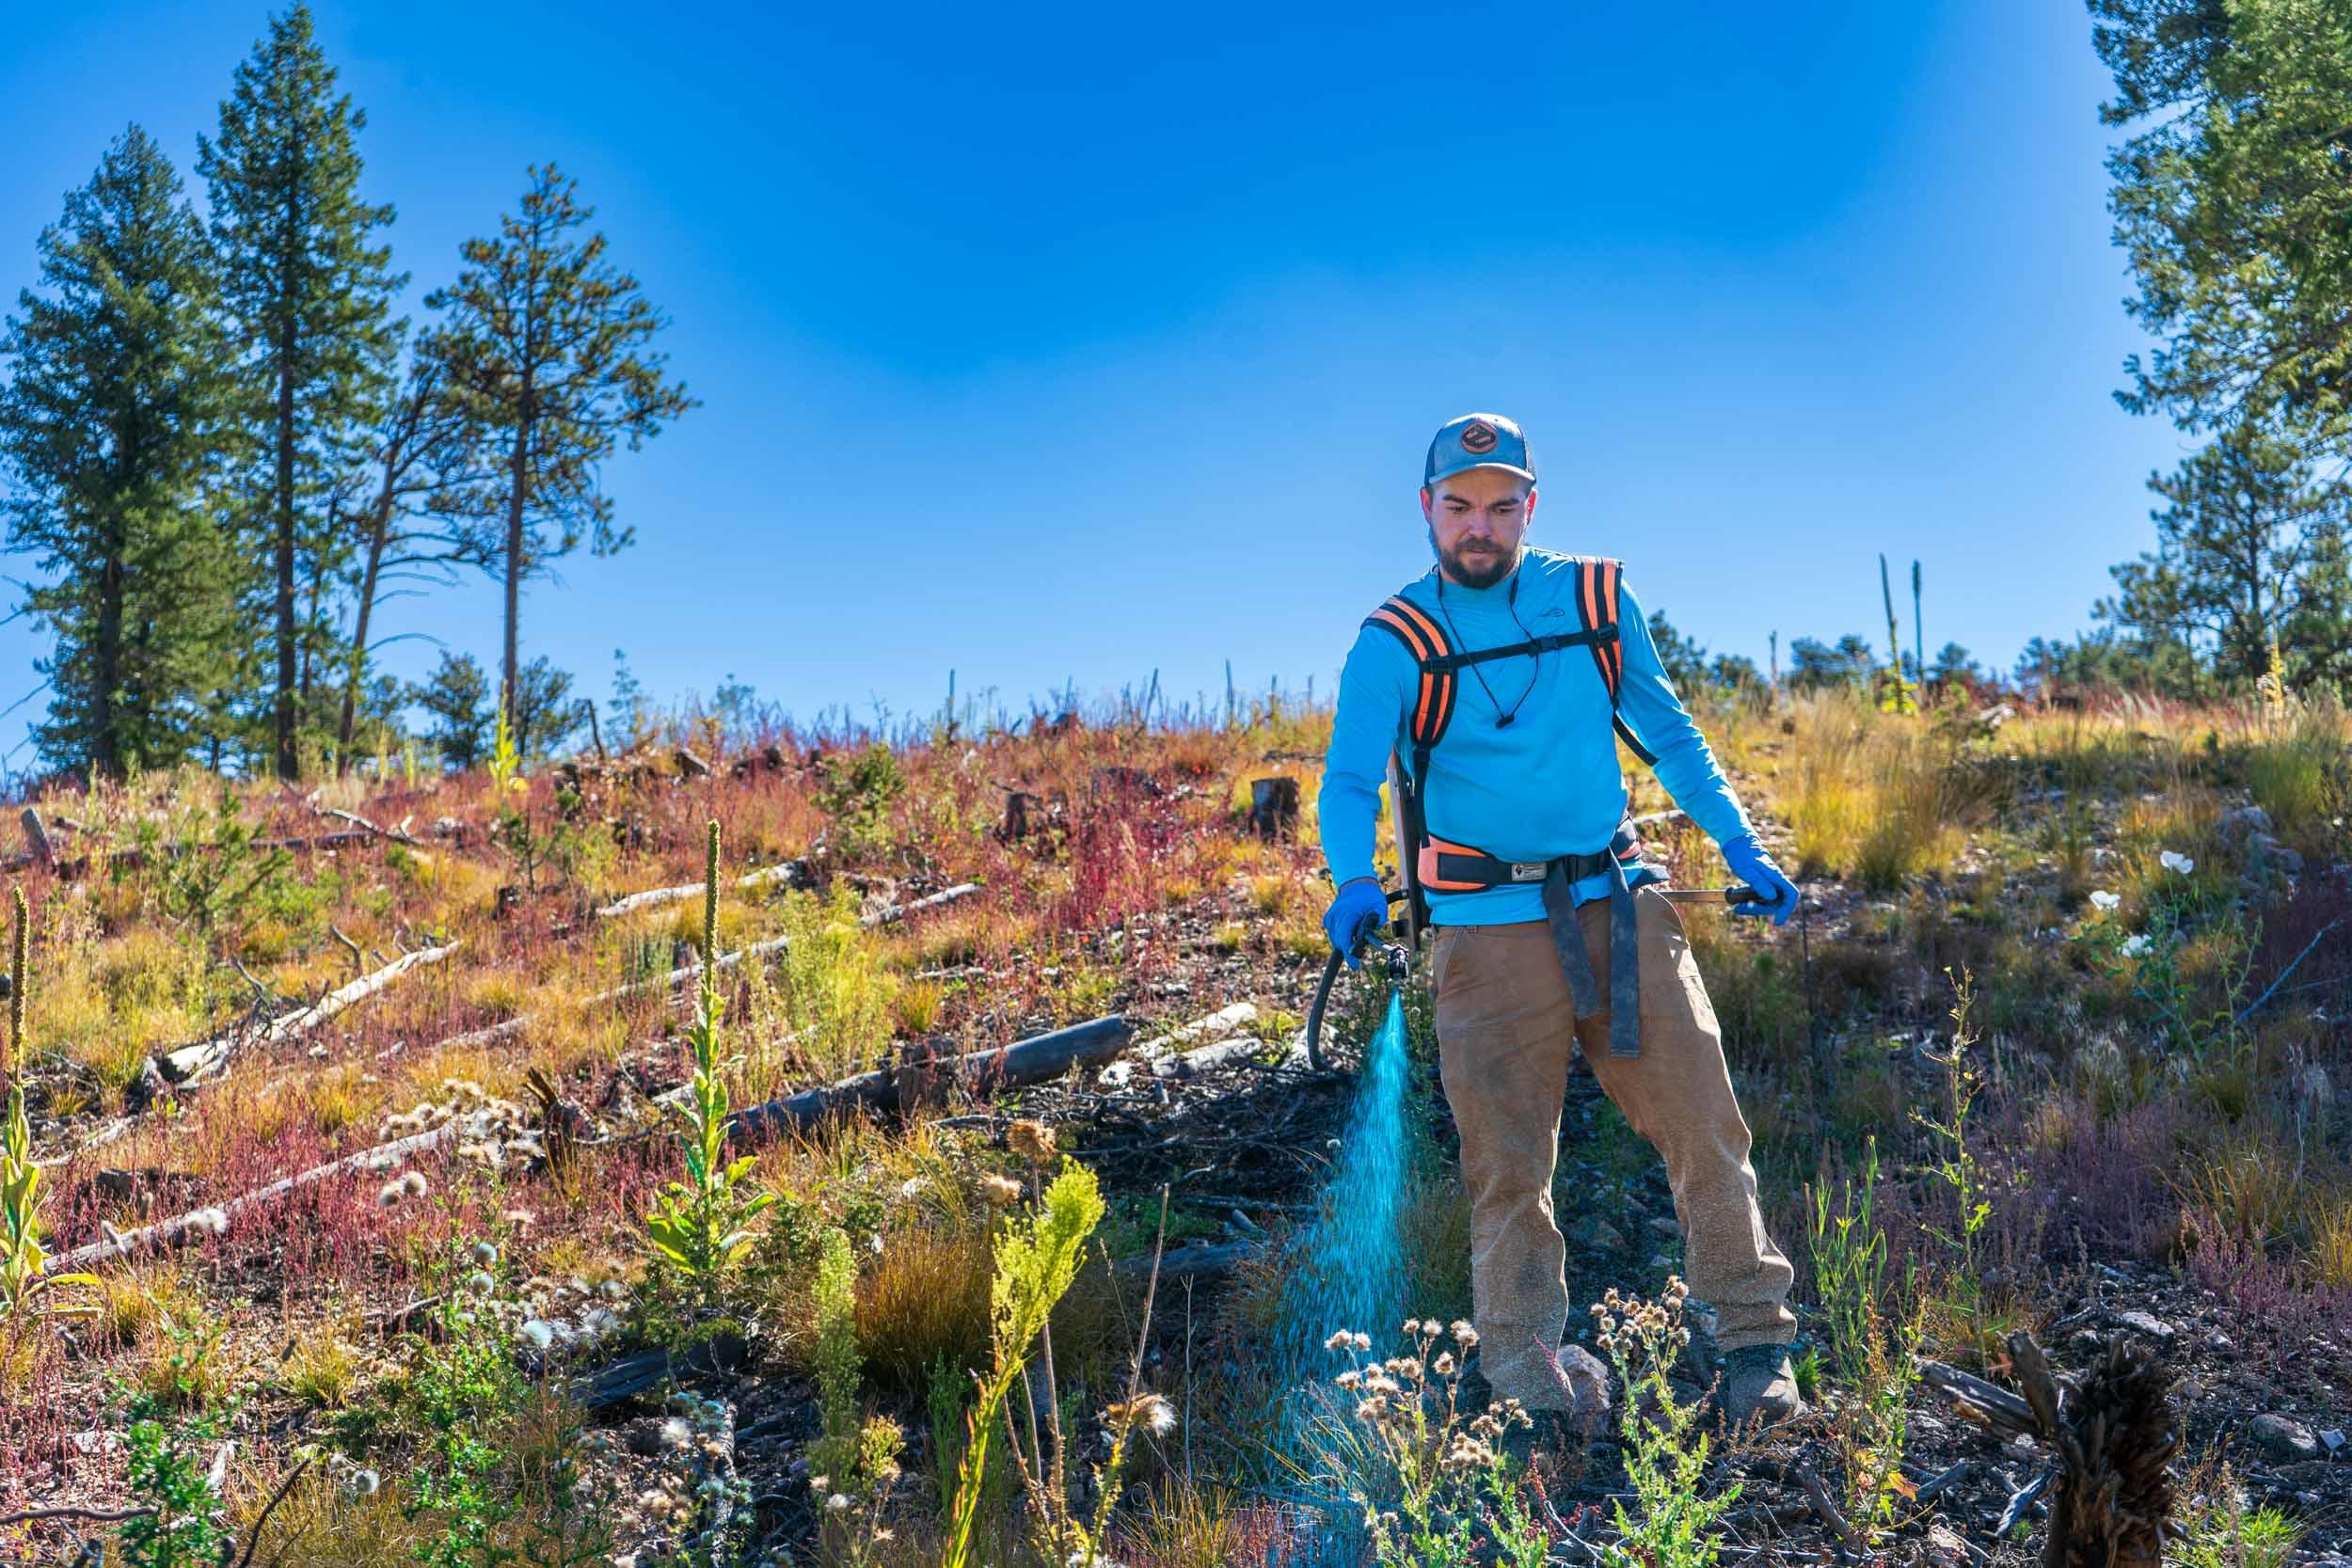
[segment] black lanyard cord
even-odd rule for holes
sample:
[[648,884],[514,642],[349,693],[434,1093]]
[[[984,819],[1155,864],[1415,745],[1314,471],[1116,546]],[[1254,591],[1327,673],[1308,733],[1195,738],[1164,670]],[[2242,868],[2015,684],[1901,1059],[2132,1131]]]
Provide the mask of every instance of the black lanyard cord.
[[[1468,665],[1499,715],[1495,724],[1498,729],[1508,727],[1532,692],[1540,673],[1540,654],[1531,655],[1532,669],[1529,685],[1508,711],[1502,711],[1500,703],[1474,662]],[[1516,594],[1520,576],[1515,569],[1506,601],[1506,610],[1527,641],[1537,641],[1516,614]],[[1465,641],[1452,619],[1443,594],[1444,574],[1441,569],[1438,575],[1438,595],[1439,608],[1457,646],[1463,646]]]

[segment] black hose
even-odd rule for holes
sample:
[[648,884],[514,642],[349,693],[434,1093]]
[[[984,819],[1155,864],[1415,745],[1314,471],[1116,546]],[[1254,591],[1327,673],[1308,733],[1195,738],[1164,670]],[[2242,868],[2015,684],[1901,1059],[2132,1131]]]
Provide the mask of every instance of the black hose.
[[[1323,1022],[1329,993],[1344,959],[1343,952],[1335,946],[1327,958],[1311,1003],[1306,1028],[1307,1055],[1311,1068],[1318,1071],[1331,1070],[1322,1050]],[[1391,970],[1401,978],[1403,966],[1399,960],[1408,958],[1404,948],[1391,948]],[[1386,894],[1391,904],[1410,896],[1406,889]]]

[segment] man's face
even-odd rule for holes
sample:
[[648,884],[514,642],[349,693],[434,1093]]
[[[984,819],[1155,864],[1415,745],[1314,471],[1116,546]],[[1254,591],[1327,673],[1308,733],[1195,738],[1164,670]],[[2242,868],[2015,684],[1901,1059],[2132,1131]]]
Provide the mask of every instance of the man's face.
[[1521,542],[1534,505],[1534,488],[1528,481],[1501,467],[1475,467],[1447,477],[1421,492],[1423,510],[1442,575],[1464,587],[1486,588],[1503,580],[1518,564]]

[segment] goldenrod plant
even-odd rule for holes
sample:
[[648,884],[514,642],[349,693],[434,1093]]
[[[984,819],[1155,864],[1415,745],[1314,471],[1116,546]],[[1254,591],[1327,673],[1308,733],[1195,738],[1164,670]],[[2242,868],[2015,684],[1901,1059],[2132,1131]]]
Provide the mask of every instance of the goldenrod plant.
[[15,889],[8,1059],[0,1065],[0,1076],[8,1082],[7,1120],[0,1128],[0,1309],[12,1317],[27,1311],[45,1292],[64,1285],[96,1285],[97,1277],[87,1273],[48,1275],[40,1206],[41,1168],[34,1163],[22,1084],[16,1078],[22,1056],[28,978],[29,912],[22,888]]
[[[978,1402],[967,1417],[967,1438],[959,1468],[947,1538],[941,1556],[942,1568],[970,1568],[974,1561],[983,1477],[992,1430],[1000,1418],[1010,1422],[1006,1403],[1055,1307],[1076,1275],[1085,1243],[1105,1210],[1093,1171],[1066,1159],[1059,1173],[1025,1214],[1006,1221],[994,1245],[996,1270],[992,1285],[993,1363],[988,1375],[975,1374]],[[1050,1154],[1050,1132],[1035,1124],[1015,1124],[1033,1129],[1016,1141],[1029,1144],[1026,1153]]]
[[721,1303],[727,1275],[756,1238],[750,1223],[776,1200],[747,1179],[755,1156],[726,1160],[730,1108],[723,1053],[717,942],[721,827],[714,818],[707,825],[704,909],[696,1017],[689,1035],[695,1066],[681,1117],[687,1178],[670,1182],[658,1196],[647,1223],[652,1245],[681,1273],[697,1304],[715,1309]]

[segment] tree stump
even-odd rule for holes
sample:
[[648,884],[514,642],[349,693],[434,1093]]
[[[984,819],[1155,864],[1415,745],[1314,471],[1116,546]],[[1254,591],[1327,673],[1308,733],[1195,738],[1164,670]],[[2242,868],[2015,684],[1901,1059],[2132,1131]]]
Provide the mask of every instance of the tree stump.
[[1295,836],[1300,805],[1300,787],[1296,779],[1285,775],[1250,780],[1251,797],[1248,824],[1263,841]]
[[54,853],[50,839],[37,809],[27,806],[22,811],[21,817],[33,863],[46,868],[53,864]]
[[1007,798],[1000,831],[1000,837],[1009,842],[1024,839],[1038,823],[1031,818],[1033,811],[1041,818],[1043,812],[1043,802],[1040,795],[1009,787],[1006,791]]

